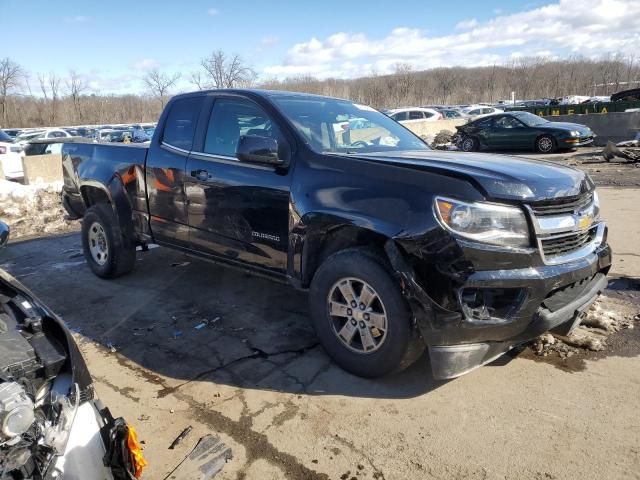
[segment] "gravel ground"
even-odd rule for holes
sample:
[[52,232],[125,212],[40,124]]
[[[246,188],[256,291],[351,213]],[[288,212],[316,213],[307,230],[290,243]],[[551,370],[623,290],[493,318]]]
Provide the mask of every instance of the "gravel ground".
[[513,155],[540,160],[548,160],[575,167],[587,172],[594,180],[597,186],[602,187],[640,187],[640,168],[636,166],[640,164],[635,164],[622,159],[607,162],[601,155],[602,147],[588,147],[579,149],[574,152],[564,152],[547,155],[527,153],[513,153]]

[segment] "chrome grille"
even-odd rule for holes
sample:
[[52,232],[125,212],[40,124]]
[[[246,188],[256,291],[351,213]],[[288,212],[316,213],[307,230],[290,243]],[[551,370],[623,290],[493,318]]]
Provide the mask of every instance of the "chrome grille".
[[588,194],[586,195],[569,197],[547,201],[532,203],[530,207],[536,216],[547,216],[573,214],[574,212],[582,210],[592,202],[593,198],[593,194]]
[[592,227],[591,229],[578,232],[572,232],[547,238],[540,238],[540,243],[545,257],[548,258],[564,255],[580,249],[586,246],[592,242],[596,235],[597,227]]

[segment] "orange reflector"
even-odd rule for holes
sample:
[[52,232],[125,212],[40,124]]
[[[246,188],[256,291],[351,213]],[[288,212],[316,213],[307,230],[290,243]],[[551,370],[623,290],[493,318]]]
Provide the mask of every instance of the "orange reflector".
[[134,475],[137,479],[141,477],[143,469],[147,466],[147,462],[144,458],[142,454],[142,449],[138,441],[137,434],[135,430],[131,425],[127,425],[128,431],[127,445],[130,453],[132,462],[134,469]]
[[453,208],[453,204],[444,200],[438,199],[437,202],[438,210],[440,214],[442,219],[445,223],[449,224],[450,220],[450,213]]

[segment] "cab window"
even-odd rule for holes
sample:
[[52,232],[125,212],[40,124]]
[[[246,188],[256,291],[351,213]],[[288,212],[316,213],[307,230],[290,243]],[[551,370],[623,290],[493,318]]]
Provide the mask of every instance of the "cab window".
[[229,99],[223,98],[215,101],[210,118],[205,139],[204,153],[231,157],[235,157],[238,141],[241,136],[258,136],[275,138],[282,145],[280,131],[263,109],[251,101],[240,99]]

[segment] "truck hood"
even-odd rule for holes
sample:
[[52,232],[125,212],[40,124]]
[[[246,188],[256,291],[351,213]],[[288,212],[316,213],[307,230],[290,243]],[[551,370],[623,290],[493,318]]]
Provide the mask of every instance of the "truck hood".
[[595,187],[590,177],[582,171],[547,161],[537,160],[530,160],[512,156],[480,153],[468,153],[426,150],[414,151],[385,152],[349,155],[363,160],[388,163],[400,167],[432,172],[462,178],[477,186],[487,198],[515,200],[540,201],[578,195],[592,191]]

